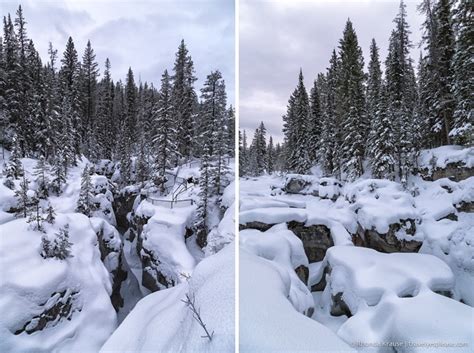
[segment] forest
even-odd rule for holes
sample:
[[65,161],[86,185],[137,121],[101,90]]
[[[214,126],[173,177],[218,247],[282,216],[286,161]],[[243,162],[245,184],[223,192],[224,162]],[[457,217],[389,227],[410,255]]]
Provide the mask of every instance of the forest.
[[274,145],[272,137],[266,142],[266,128],[262,122],[255,131],[252,141],[248,141],[247,131],[239,131],[240,175],[261,175],[265,172],[284,171],[307,173],[313,165],[319,164],[326,175],[352,181],[363,175],[365,170],[369,167],[374,177],[406,182],[408,176],[418,171],[417,159],[421,150],[454,144],[470,146],[474,140],[472,99],[473,85],[472,79],[474,68],[472,61],[474,30],[472,6],[468,1],[424,0],[418,5],[418,9],[425,17],[420,53],[417,68],[409,54],[416,43],[410,41],[410,27],[407,21],[406,5],[402,1],[389,40],[388,54],[382,66],[378,44],[373,39],[370,48],[370,59],[365,72],[363,55],[353,23],[348,19],[337,48],[332,51],[327,71],[317,75],[309,93],[304,84],[302,71],[300,71],[297,84],[288,101],[287,112],[284,116],[284,142]]

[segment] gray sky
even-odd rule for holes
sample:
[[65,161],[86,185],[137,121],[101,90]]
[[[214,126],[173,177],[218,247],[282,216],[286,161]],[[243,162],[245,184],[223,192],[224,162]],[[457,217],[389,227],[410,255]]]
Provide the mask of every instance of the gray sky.
[[[337,48],[348,16],[353,22],[367,65],[371,38],[375,38],[380,50],[381,62],[385,61],[390,33],[394,27],[393,20],[398,12],[399,4],[398,0],[248,0],[240,0],[240,127],[252,135],[259,122],[263,121],[275,141],[282,141],[282,116],[286,111],[286,106],[290,95],[296,86],[300,67],[302,68],[306,87],[309,92],[317,73],[326,71],[333,48]],[[412,51],[412,57],[416,60],[419,54],[418,44],[421,38],[420,27],[423,20],[415,9],[420,0],[404,0],[407,5],[408,20],[412,34],[410,38],[415,45]]]
[[143,81],[153,82],[159,88],[162,73],[165,69],[172,70],[177,48],[183,38],[193,59],[198,79],[195,86],[198,93],[207,75],[213,70],[220,69],[226,82],[229,105],[234,103],[234,0],[228,0],[94,0],[57,0],[53,1],[37,0],[14,1],[0,0],[0,15],[4,16],[9,12],[14,17],[17,7],[21,2],[27,23],[28,36],[33,39],[36,47],[43,59],[47,57],[48,44],[51,40],[61,59],[68,37],[72,36],[79,54],[81,58],[88,39],[90,40],[102,73],[106,56],[111,60],[113,78],[124,80],[129,66],[133,69],[137,83],[139,78]]

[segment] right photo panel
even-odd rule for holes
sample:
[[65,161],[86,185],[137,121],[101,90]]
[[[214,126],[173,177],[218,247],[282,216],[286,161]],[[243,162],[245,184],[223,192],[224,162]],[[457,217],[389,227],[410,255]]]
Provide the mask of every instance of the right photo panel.
[[472,3],[465,0],[367,1],[270,1],[240,0],[239,153],[240,193],[239,231],[240,352],[474,352],[474,196],[473,31]]

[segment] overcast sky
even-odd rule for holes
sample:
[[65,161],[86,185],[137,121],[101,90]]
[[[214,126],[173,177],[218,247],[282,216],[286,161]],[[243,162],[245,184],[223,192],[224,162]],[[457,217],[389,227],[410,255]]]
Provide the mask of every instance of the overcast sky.
[[[240,128],[252,134],[260,121],[264,121],[268,131],[277,141],[282,141],[282,116],[286,111],[286,106],[290,95],[296,86],[300,67],[303,69],[306,87],[309,92],[317,73],[326,71],[333,48],[337,47],[348,17],[353,22],[367,65],[371,38],[375,38],[380,49],[381,61],[385,61],[390,33],[394,27],[393,20],[398,12],[399,0],[287,0],[240,0]],[[409,26],[412,32],[410,38],[416,46],[412,50],[412,57],[417,60],[419,53],[418,44],[421,38],[420,27],[423,20],[417,12],[416,7],[420,1],[406,0]]]
[[12,17],[21,2],[27,23],[28,36],[33,39],[36,47],[43,59],[47,57],[48,42],[52,42],[61,59],[68,37],[72,36],[81,58],[87,41],[90,40],[102,73],[106,56],[111,60],[113,78],[124,80],[129,66],[133,69],[136,80],[152,82],[159,87],[161,76],[165,69],[172,70],[176,51],[181,40],[184,40],[193,59],[198,79],[195,88],[200,89],[207,75],[213,70],[220,69],[226,82],[229,105],[234,102],[234,0],[94,0],[56,0],[52,1],[36,0],[15,1],[0,0],[0,13],[3,18],[9,11]]

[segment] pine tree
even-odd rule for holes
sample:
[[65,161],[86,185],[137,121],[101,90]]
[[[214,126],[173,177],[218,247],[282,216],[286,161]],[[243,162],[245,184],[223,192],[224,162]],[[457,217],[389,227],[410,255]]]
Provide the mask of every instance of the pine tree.
[[52,173],[53,179],[51,182],[51,189],[56,195],[60,195],[62,191],[62,186],[66,183],[67,171],[65,166],[65,162],[62,154],[58,154],[55,158],[52,167]]
[[457,37],[455,45],[455,53],[453,59],[454,85],[453,90],[455,98],[454,117],[453,128],[450,133],[456,143],[471,145],[474,143],[474,118],[472,94],[474,90],[472,77],[474,77],[474,66],[472,63],[472,54],[474,50],[474,20],[472,3],[468,0],[461,0],[457,9],[455,21],[457,29]]
[[228,110],[226,122],[226,129],[227,135],[226,140],[227,144],[226,153],[230,156],[234,156],[235,154],[235,110],[231,105]]
[[196,236],[196,243],[203,249],[207,244],[208,227],[209,207],[210,207],[212,194],[210,189],[211,179],[211,167],[209,151],[209,148],[206,142],[201,159],[200,175],[199,184],[200,188],[198,205],[195,218],[194,229]]
[[92,188],[92,184],[90,172],[90,169],[88,165],[86,165],[83,171],[81,178],[81,187],[78,201],[76,211],[82,213],[87,216],[90,217],[94,209],[93,197]]
[[48,207],[46,210],[46,215],[47,213],[45,220],[47,222],[50,224],[54,224],[56,218],[56,214],[54,209],[52,205],[49,203],[48,202]]
[[72,257],[71,250],[72,243],[69,240],[69,225],[67,224],[64,228],[60,228],[58,234],[57,232],[53,244],[53,253],[55,257],[61,260],[64,260],[70,257]]
[[31,209],[27,223],[29,223],[32,225],[32,229],[35,230],[40,231],[44,231],[43,226],[43,221],[45,220],[42,214],[42,210],[40,204],[40,199],[38,193],[34,193],[36,194],[30,199],[30,205]]
[[373,151],[370,147],[374,145],[374,141],[379,137],[376,132],[377,128],[376,126],[379,122],[376,117],[380,107],[382,76],[382,72],[380,67],[379,52],[375,39],[372,39],[370,50],[370,61],[368,67],[368,76],[366,100],[366,108],[370,129],[368,139],[368,144],[369,148],[367,152],[369,156],[373,156]]
[[309,122],[308,153],[312,164],[318,161],[318,155],[317,157],[322,131],[322,115],[320,97],[317,81],[315,80],[312,88],[310,94],[310,109]]
[[248,175],[249,171],[248,150],[247,138],[245,129],[242,134],[240,130],[239,132],[239,175],[242,176]]
[[62,125],[66,128],[64,130],[65,138],[72,144],[71,149],[74,155],[73,161],[65,159],[66,163],[76,164],[76,156],[80,156],[82,140],[80,135],[83,128],[80,113],[80,65],[78,61],[78,56],[72,38],[69,37],[63,57],[61,61],[62,65],[59,73],[60,77],[61,93],[63,97],[61,112]]
[[163,75],[162,74],[161,87],[157,106],[154,114],[154,118],[156,129],[156,134],[153,140],[155,147],[155,172],[159,175],[164,176],[167,168],[171,167],[175,159],[176,147],[176,131],[173,119],[173,108],[171,98],[171,89],[170,78],[166,69]]
[[114,85],[111,78],[111,65],[109,60],[107,57],[105,64],[105,68],[104,75],[97,89],[98,96],[97,99],[97,112],[95,128],[97,149],[98,149],[98,156],[107,159],[112,159],[116,136],[116,131],[115,122],[113,114],[114,89]]
[[90,42],[88,41],[82,60],[81,73],[82,122],[82,136],[85,146],[85,150],[84,150],[86,157],[91,157],[92,151],[94,135],[97,135],[96,109],[97,97],[97,78],[99,74],[98,65],[95,59],[95,54]]
[[267,171],[270,175],[271,174],[275,171],[275,153],[273,145],[273,140],[272,136],[270,136],[267,150],[266,155],[266,159]]
[[17,201],[16,216],[26,218],[29,214],[30,209],[31,205],[31,200],[29,194],[29,182],[23,171],[23,177],[20,183],[20,189],[15,191],[15,196]]
[[55,258],[60,260],[64,260],[70,257],[72,257],[71,250],[72,243],[69,240],[69,226],[67,223],[64,228],[60,228],[58,233],[56,233],[53,242],[48,238],[46,234],[42,236],[42,247],[41,256],[44,258]]
[[48,197],[49,181],[47,174],[48,172],[48,167],[45,162],[43,155],[38,160],[38,161],[34,169],[33,175],[36,176],[37,191],[37,195],[39,199],[45,199]]
[[180,155],[186,158],[190,158],[192,151],[193,123],[194,105],[196,94],[193,87],[194,83],[197,79],[194,75],[194,68],[192,59],[187,49],[183,39],[176,54],[176,59],[173,70],[174,74],[172,78],[173,83],[171,95],[172,107],[174,119],[177,129],[177,149]]
[[363,70],[364,63],[361,49],[358,43],[357,36],[350,20],[348,20],[344,30],[343,37],[340,41],[340,69],[338,77],[337,93],[340,104],[338,108],[344,113],[341,113],[344,128],[342,140],[343,166],[349,180],[352,180],[363,175],[363,158],[365,154],[365,134],[368,129],[366,119],[364,89],[364,82],[365,76]]
[[4,172],[5,177],[12,179],[17,179],[23,175],[23,167],[20,158],[20,147],[15,134],[14,134],[12,144],[12,150],[8,162],[5,167]]
[[302,70],[300,69],[298,83],[297,87],[290,98],[287,109],[287,113],[284,117],[284,123],[285,143],[287,147],[287,165],[289,170],[298,173],[305,173],[311,168],[311,163],[308,151],[309,135],[308,128],[310,111],[308,95],[304,85]]

